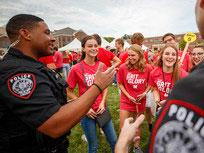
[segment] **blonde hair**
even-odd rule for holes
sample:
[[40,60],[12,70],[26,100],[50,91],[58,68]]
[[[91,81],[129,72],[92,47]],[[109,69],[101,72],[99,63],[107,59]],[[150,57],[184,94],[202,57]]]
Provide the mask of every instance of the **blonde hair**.
[[162,59],[164,51],[169,47],[173,48],[176,52],[176,56],[177,56],[175,64],[173,66],[172,78],[175,84],[180,78],[180,70],[178,62],[178,50],[174,45],[166,44],[161,50],[160,55],[159,57],[156,65],[159,67],[163,68],[163,61]]
[[128,48],[128,49],[133,51],[138,54],[139,58],[137,63],[133,64],[130,63],[128,59],[126,65],[129,70],[131,70],[135,68],[137,68],[140,72],[144,72],[146,62],[145,61],[144,55],[142,50],[141,46],[140,46],[136,44],[132,45]]

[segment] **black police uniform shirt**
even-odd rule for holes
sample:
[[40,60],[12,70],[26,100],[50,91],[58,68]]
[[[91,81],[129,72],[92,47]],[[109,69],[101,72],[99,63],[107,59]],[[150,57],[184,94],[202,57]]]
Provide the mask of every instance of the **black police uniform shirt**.
[[[25,146],[26,145],[31,146],[35,145],[36,130],[43,123],[60,109],[60,107],[66,103],[66,89],[67,85],[65,81],[59,77],[59,75],[53,72],[47,68],[41,63],[25,55],[17,49],[11,48],[0,63],[0,152],[7,145],[7,141],[13,141],[8,139],[8,137],[12,137],[16,138],[14,141],[14,145],[16,144]],[[47,138],[47,145],[53,145],[57,139],[53,139],[47,136],[43,136]],[[21,139],[24,144],[20,144]]]
[[150,140],[150,144],[148,149],[148,153],[204,153],[204,61],[190,74],[185,78],[179,81],[178,82],[173,89],[171,94],[168,99],[168,101],[162,110],[154,126]]

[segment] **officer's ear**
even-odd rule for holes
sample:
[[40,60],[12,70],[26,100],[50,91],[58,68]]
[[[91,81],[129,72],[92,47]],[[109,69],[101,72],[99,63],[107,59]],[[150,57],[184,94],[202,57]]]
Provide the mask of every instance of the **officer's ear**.
[[20,29],[19,32],[21,37],[28,41],[32,40],[31,39],[31,34],[29,30],[25,29]]

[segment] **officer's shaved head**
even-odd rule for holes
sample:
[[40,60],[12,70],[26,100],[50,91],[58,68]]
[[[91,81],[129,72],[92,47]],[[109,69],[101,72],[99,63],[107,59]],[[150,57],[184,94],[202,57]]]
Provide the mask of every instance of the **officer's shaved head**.
[[11,41],[13,41],[17,40],[17,39],[19,35],[19,30],[23,28],[24,29],[31,29],[35,26],[37,26],[35,25],[39,22],[45,21],[44,20],[36,16],[27,14],[19,14],[14,16],[8,21],[8,22],[6,26],[6,31],[8,36]]

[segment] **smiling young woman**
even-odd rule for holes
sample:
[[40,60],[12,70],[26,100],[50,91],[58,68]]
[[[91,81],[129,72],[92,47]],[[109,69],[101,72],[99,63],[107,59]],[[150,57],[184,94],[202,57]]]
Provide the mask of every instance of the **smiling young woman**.
[[180,79],[188,75],[188,73],[184,70],[178,66],[178,51],[174,45],[170,45],[168,44],[162,48],[159,59],[158,58],[157,66],[150,74],[149,84],[154,90],[153,92],[155,101],[158,107],[162,106],[165,102],[175,83]]
[[[101,114],[107,109],[106,104],[106,97],[108,90],[107,88],[103,90],[96,84],[94,82],[96,75],[95,75],[97,71],[100,64],[104,65],[103,66],[103,71],[107,70],[106,69],[106,65],[102,63],[97,60],[98,48],[98,44],[94,36],[86,36],[82,41],[82,53],[81,62],[73,66],[69,74],[67,81],[69,86],[68,87],[68,95],[74,96],[69,98],[77,98],[77,96],[72,94],[74,94],[73,91],[75,88],[77,84],[78,86],[78,95],[80,96],[84,94],[91,86],[95,86],[99,90],[101,94],[99,95],[86,115],[81,120],[81,125],[87,139],[88,143],[88,153],[96,153],[98,148],[98,140],[96,130],[97,117]],[[112,153],[114,152],[114,150],[117,138],[116,135],[111,118],[109,121],[107,121],[103,127],[101,127],[111,147]]]
[[[146,65],[144,56],[142,50],[141,46],[135,44],[131,46],[130,46],[128,50],[128,57],[127,62],[121,65],[118,72],[118,81],[119,87],[121,91],[120,102],[120,129],[122,128],[124,124],[124,120],[129,117],[133,117],[135,119],[141,114],[143,114],[145,110],[146,99],[146,95],[149,90],[148,84],[148,80],[151,69],[150,65]],[[139,145],[140,141],[139,140],[135,142],[135,146],[134,150],[140,150]],[[137,130],[137,136],[140,136],[141,130],[139,127]]]

